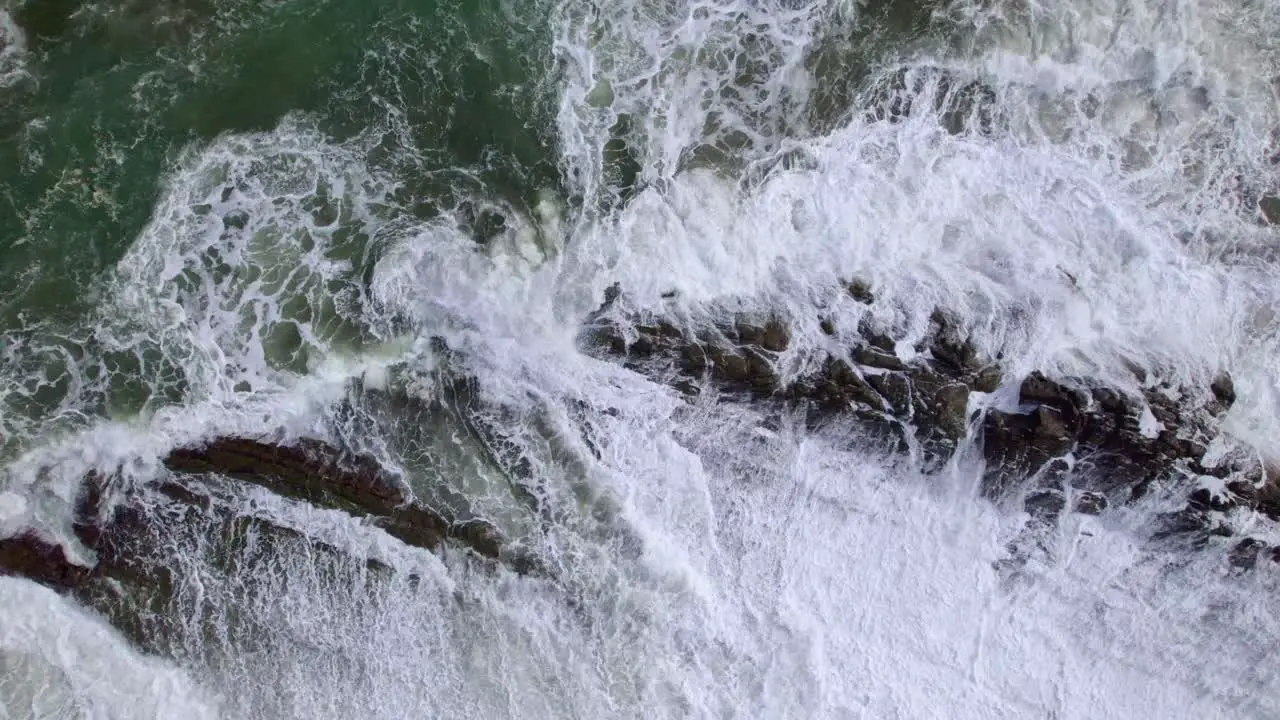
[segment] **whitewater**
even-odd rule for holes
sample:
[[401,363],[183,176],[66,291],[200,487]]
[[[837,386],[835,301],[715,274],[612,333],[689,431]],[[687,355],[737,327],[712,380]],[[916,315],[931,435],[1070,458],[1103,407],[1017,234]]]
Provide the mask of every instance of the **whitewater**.
[[[779,407],[727,397],[709,385],[691,399],[667,382],[586,352],[589,321],[616,286],[615,322],[656,315],[690,328],[746,311],[779,315],[792,333],[778,364],[784,379],[804,376],[838,346],[818,321],[888,328],[907,361],[938,307],[951,308],[975,346],[1017,378],[1035,370],[1138,390],[1133,366],[1189,386],[1230,371],[1239,396],[1214,447],[1280,457],[1279,227],[1259,207],[1280,191],[1280,4],[1273,0],[979,0],[913,7],[837,0],[566,0],[511,12],[548,25],[556,182],[536,187],[530,204],[487,188],[472,167],[443,178],[460,201],[425,219],[392,211],[401,179],[375,156],[421,157],[399,96],[370,96],[380,122],[337,140],[305,112],[289,112],[270,131],[228,132],[187,148],[173,161],[146,226],[95,289],[92,320],[71,332],[12,327],[0,349],[0,536],[31,527],[76,549],[70,514],[82,477],[97,468],[138,487],[167,473],[160,459],[172,448],[219,436],[321,437],[370,453],[405,474],[422,497],[464,504],[551,560],[562,582],[475,568],[401,543],[358,518],[259,492],[243,493],[238,510],[346,551],[359,560],[323,562],[302,541],[268,546],[229,568],[196,532],[168,538],[156,555],[176,568],[184,627],[164,658],[143,654],[96,614],[28,580],[0,577],[0,718],[1214,718],[1280,718],[1280,573],[1231,571],[1225,543],[1194,551],[1162,547],[1147,536],[1161,497],[1095,515],[1068,514],[1016,572],[1005,562],[1028,520],[1020,508],[980,498],[981,456],[964,447],[941,470],[885,448],[852,422],[814,428]],[[477,379],[477,412],[508,441],[496,460],[451,418],[389,409],[361,397],[434,398],[447,371]],[[0,16],[0,86],[29,71],[27,41],[7,12]],[[542,489],[537,513],[513,497],[507,479],[516,465]],[[870,31],[878,21],[944,28],[892,44]],[[1235,531],[1277,544],[1280,530],[1264,517],[1232,516]],[[844,284],[859,277],[876,290],[871,305],[850,298]],[[387,63],[431,63],[427,49],[406,46]],[[1008,386],[969,407],[1010,403]],[[371,582],[364,557],[394,570]],[[500,217],[478,244],[476,217]]]

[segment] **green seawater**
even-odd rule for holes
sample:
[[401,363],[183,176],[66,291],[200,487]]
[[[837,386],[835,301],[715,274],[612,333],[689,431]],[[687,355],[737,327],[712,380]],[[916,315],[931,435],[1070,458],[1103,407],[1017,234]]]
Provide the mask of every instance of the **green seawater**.
[[[367,172],[395,178],[378,202],[383,220],[425,220],[478,195],[522,209],[559,184],[554,133],[555,92],[550,9],[545,3],[501,0],[251,0],[105,0],[30,0],[11,4],[6,11],[26,38],[22,74],[0,90],[0,322],[9,387],[0,388],[0,456],[13,456],[25,426],[63,415],[74,425],[88,415],[138,412],[164,390],[166,372],[171,399],[182,398],[181,368],[164,368],[163,358],[145,348],[84,364],[94,347],[100,306],[120,259],[151,220],[168,179],[183,160],[223,135],[272,131],[287,117],[299,118],[335,146],[359,136]],[[333,250],[354,263],[350,275],[361,276],[374,261],[359,223],[341,218],[344,245]],[[332,211],[321,191],[313,199],[317,216]],[[482,237],[495,218],[477,215],[475,232]]]
[[[442,196],[432,177],[440,172],[468,168],[494,191],[520,197],[522,189],[555,179],[555,160],[548,131],[550,39],[546,10],[536,3],[383,1],[339,2],[82,2],[54,0],[21,4],[12,13],[28,37],[30,78],[0,93],[0,193],[8,210],[0,214],[0,317],[6,325],[34,314],[71,319],[91,298],[94,279],[115,262],[150,217],[165,172],[178,152],[223,133],[270,130],[289,112],[308,113],[335,140],[375,127],[397,112],[411,136],[387,140],[386,156],[405,183],[405,195],[389,199],[408,212],[429,213]],[[393,145],[412,142],[412,153]]]

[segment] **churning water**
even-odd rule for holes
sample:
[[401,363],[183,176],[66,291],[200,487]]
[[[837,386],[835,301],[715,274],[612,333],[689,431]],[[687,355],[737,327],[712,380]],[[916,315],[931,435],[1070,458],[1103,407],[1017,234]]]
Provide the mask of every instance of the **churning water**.
[[[1143,529],[1157,502],[1064,520],[1017,575],[998,569],[1026,517],[977,498],[980,469],[965,453],[936,473],[837,422],[817,430],[769,405],[722,401],[711,387],[691,402],[667,384],[582,352],[583,323],[616,283],[621,320],[649,311],[692,325],[755,309],[787,318],[793,340],[780,361],[785,376],[804,375],[840,343],[818,329],[818,310],[851,329],[866,315],[911,348],[937,307],[953,308],[978,347],[1017,376],[1035,369],[1133,386],[1133,364],[1187,384],[1230,370],[1240,395],[1219,442],[1273,454],[1280,425],[1280,235],[1263,212],[1280,187],[1280,5],[1274,0],[987,0],[905,3],[843,0],[492,0],[65,2],[0,3],[0,234],[0,534],[31,526],[66,540],[79,479],[96,467],[141,484],[166,472],[159,459],[174,446],[224,434],[322,436],[376,453],[427,496],[455,498],[546,556],[563,582],[480,572],[407,546],[346,515],[251,492],[240,509],[351,552],[360,562],[317,559],[306,542],[277,543],[228,569],[193,531],[157,550],[179,579],[181,627],[164,658],[144,656],[96,616],[24,580],[0,578],[0,717],[11,718],[1182,718],[1280,717],[1280,597],[1276,573],[1229,574],[1218,547],[1187,555],[1148,544]],[[442,372],[476,377],[475,414],[505,440],[505,453],[490,454],[450,418],[371,397],[431,398]],[[516,472],[540,490],[536,512],[509,490]],[[854,303],[842,282],[868,279],[877,302]],[[1262,520],[1235,518],[1251,534],[1280,539]],[[371,580],[366,556],[397,570]]]

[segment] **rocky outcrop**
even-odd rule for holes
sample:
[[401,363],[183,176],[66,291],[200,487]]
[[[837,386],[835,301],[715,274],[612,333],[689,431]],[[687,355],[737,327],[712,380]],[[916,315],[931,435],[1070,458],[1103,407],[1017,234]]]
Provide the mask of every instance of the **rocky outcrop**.
[[[947,458],[968,434],[969,420],[967,415],[970,393],[993,391],[1002,381],[999,367],[978,357],[972,346],[962,340],[946,313],[935,313],[933,334],[915,350],[928,359],[908,363],[899,359],[893,340],[864,326],[846,355],[829,357],[819,372],[784,381],[777,361],[790,344],[790,334],[784,322],[776,317],[739,317],[724,325],[692,331],[683,330],[664,320],[638,324],[627,331],[602,319],[603,311],[592,324],[588,344],[621,360],[630,367],[656,375],[675,375],[677,387],[690,394],[698,393],[698,380],[712,381],[723,391],[806,406],[816,423],[833,414],[850,413],[863,419],[904,447],[917,446],[934,462]],[[872,302],[872,293],[864,283],[849,283],[849,295],[859,302]],[[829,319],[819,321],[825,332],[835,334]]]
[[[1223,528],[1211,515],[1237,508],[1253,509],[1280,518],[1280,485],[1262,482],[1261,468],[1247,459],[1236,458],[1208,467],[1204,455],[1235,395],[1230,376],[1222,375],[1208,388],[1176,388],[1135,371],[1141,393],[1129,393],[1083,378],[1050,378],[1038,372],[1022,378],[1008,377],[996,361],[981,356],[945,311],[934,312],[931,331],[902,358],[894,341],[869,326],[859,327],[847,349],[828,357],[817,372],[786,379],[779,363],[790,342],[786,323],[777,318],[738,317],[714,327],[682,328],[662,318],[615,322],[616,291],[589,323],[585,345],[651,376],[671,378],[677,387],[692,395],[711,382],[723,393],[784,404],[807,413],[814,425],[845,416],[892,440],[903,451],[918,450],[928,466],[936,468],[966,442],[972,442],[986,462],[982,493],[996,502],[1018,502],[1033,518],[1053,522],[1064,512],[1096,514],[1141,498],[1156,481],[1175,477],[1191,488],[1185,511],[1164,516],[1156,533],[1210,534]],[[874,303],[874,293],[866,283],[849,283],[849,294],[856,302]],[[1002,401],[999,410],[970,398],[999,391],[1002,398],[1016,394],[1016,406]],[[832,320],[817,319],[823,333],[837,336]]]
[[[1037,372],[1023,379],[1018,391],[1019,412],[988,411],[983,422],[984,455],[1001,478],[1037,473],[1052,460],[1071,454],[1081,467],[1096,471],[1092,474],[1123,478],[1140,495],[1146,484],[1162,471],[1184,461],[1189,469],[1209,472],[1198,464],[1215,432],[1217,422],[1235,399],[1228,376],[1222,376],[1211,391],[1198,398],[1182,391],[1175,400],[1176,389],[1163,386],[1150,387],[1139,396],[1126,395],[1110,388],[1091,385],[1085,380],[1054,381]],[[1095,489],[1108,492],[1115,488],[1105,485]]]
[[95,473],[86,478],[71,529],[76,539],[93,554],[93,565],[80,565],[69,558],[63,546],[31,532],[0,540],[0,575],[18,575],[58,590],[97,612],[138,647],[148,652],[171,655],[194,620],[202,617],[216,624],[221,613],[216,608],[195,607],[184,562],[199,554],[220,572],[233,573],[234,567],[266,549],[270,553],[290,543],[305,547],[306,556],[311,566],[361,565],[370,577],[389,577],[392,569],[376,561],[354,557],[336,547],[258,517],[241,514],[234,503],[235,481],[203,481],[194,475],[152,482],[110,502],[112,478]]
[[452,523],[440,513],[416,500],[400,480],[384,471],[375,459],[365,456],[354,456],[317,441],[304,439],[288,445],[278,445],[247,438],[218,438],[202,446],[176,449],[167,456],[165,463],[170,470],[188,473],[214,472],[264,487],[278,494],[367,518],[391,535],[410,545],[435,550],[449,539],[485,558],[510,561],[517,569],[528,570],[528,559],[505,554],[501,536],[496,528],[480,520]]
[[71,595],[97,611],[144,649],[159,651],[158,645],[174,635],[177,570],[158,549],[176,542],[173,538],[190,535],[223,562],[234,562],[245,537],[263,538],[270,544],[302,542],[311,554],[343,562],[358,561],[377,574],[391,571],[375,561],[349,558],[344,551],[257,517],[243,515],[227,501],[246,482],[286,497],[361,517],[407,544],[439,552],[460,548],[488,568],[501,564],[520,574],[540,574],[544,570],[531,554],[510,546],[492,524],[476,519],[456,522],[414,498],[405,485],[371,458],[348,453],[313,439],[279,445],[251,438],[219,437],[201,446],[175,449],[164,460],[171,476],[128,491],[113,490],[114,478],[96,473],[85,478],[72,527],[76,539],[96,557],[92,567],[75,563],[61,545],[30,531],[0,540],[0,575],[18,575]]
[[1234,544],[1228,554],[1228,561],[1232,567],[1245,571],[1253,570],[1260,564],[1280,565],[1280,548],[1273,547],[1255,538],[1246,538]]
[[1258,203],[1258,209],[1264,223],[1268,225],[1280,225],[1280,196],[1269,195],[1261,198]]
[[0,575],[25,577],[41,584],[62,592],[70,591],[84,586],[92,575],[93,569],[71,562],[61,545],[46,540],[31,531],[16,536],[0,539]]

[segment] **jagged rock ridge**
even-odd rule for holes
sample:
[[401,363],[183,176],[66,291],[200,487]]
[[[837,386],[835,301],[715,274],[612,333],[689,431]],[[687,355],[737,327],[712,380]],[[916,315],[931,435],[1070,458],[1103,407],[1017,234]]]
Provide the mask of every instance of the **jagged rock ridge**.
[[[791,341],[787,324],[778,318],[740,315],[709,327],[680,327],[664,317],[620,317],[614,307],[620,294],[613,289],[588,323],[583,341],[590,351],[657,378],[666,378],[688,395],[697,395],[702,382],[710,382],[729,396],[783,404],[804,412],[813,425],[846,416],[893,442],[902,452],[918,447],[928,467],[939,468],[965,442],[975,442],[986,464],[982,487],[984,496],[1000,502],[1016,501],[1033,516],[1053,521],[1064,509],[1091,514],[1141,498],[1155,482],[1179,476],[1189,488],[1184,509],[1162,517],[1156,535],[1177,533],[1200,538],[1230,533],[1216,515],[1234,509],[1259,512],[1280,520],[1280,488],[1249,455],[1238,453],[1209,466],[1205,455],[1236,395],[1229,375],[1223,373],[1207,388],[1172,387],[1135,370],[1143,390],[1137,395],[1085,378],[1051,378],[1037,372],[1021,378],[1008,377],[996,359],[981,357],[945,309],[933,313],[931,331],[907,363],[898,356],[894,340],[870,327],[860,326],[846,354],[827,357],[818,371],[784,381],[777,362]],[[998,390],[1016,392],[1017,408],[1005,411],[969,401],[974,393],[992,393]],[[866,282],[849,282],[848,292],[856,302],[874,303],[874,294]],[[837,335],[831,319],[816,320],[826,335]],[[1257,558],[1257,549],[1248,544],[1237,556]]]

